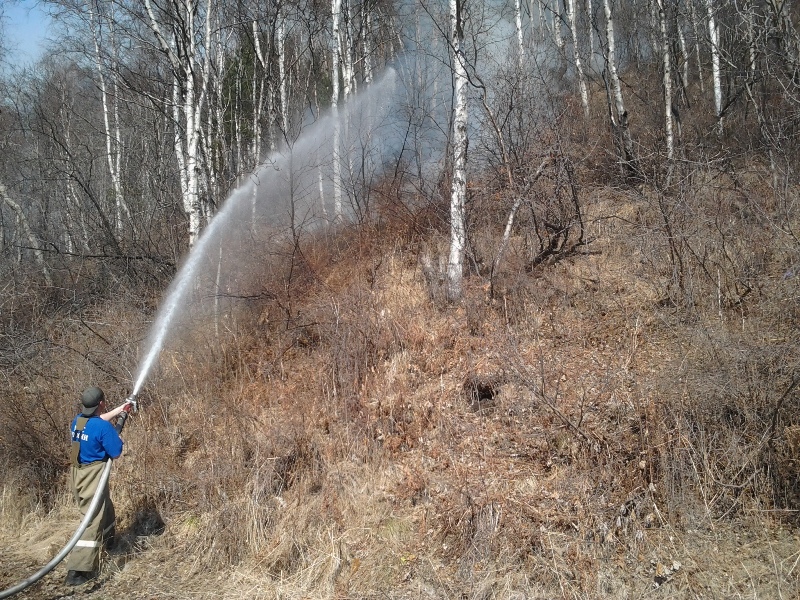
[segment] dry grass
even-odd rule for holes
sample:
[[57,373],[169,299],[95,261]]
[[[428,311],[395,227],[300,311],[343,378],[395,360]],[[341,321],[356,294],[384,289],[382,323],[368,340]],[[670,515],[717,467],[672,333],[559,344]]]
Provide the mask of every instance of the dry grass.
[[[778,214],[765,221],[741,220],[730,189],[699,185],[694,197],[671,196],[669,209],[704,206],[706,213],[690,210],[674,223],[684,237],[671,251],[662,226],[665,206],[654,197],[600,187],[586,194],[587,251],[525,272],[523,240],[514,239],[493,296],[480,278],[467,279],[461,305],[443,306],[419,265],[418,254],[439,251],[441,238],[434,232],[420,244],[408,233],[347,232],[338,240],[308,240],[292,280],[253,313],[231,317],[220,340],[201,327],[189,344],[171,346],[143,397],[144,409],[126,429],[127,456],[116,466],[113,487],[122,526],[137,541],[124,570],[109,577],[104,589],[174,597],[277,598],[598,598],[795,597],[800,590],[795,516],[800,416],[794,392],[781,401],[797,368],[797,282],[781,274],[799,258],[790,239],[769,234]],[[67,500],[51,501],[58,511],[30,523],[30,500],[4,491],[0,507],[5,533],[20,527],[37,532],[66,520]],[[132,319],[117,356],[128,356]],[[75,381],[97,374],[90,369],[75,372]]]

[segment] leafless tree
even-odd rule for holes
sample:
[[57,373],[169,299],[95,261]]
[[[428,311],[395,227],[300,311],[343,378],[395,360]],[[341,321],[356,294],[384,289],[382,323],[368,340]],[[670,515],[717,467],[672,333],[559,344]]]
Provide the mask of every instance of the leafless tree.
[[468,83],[465,57],[463,56],[464,40],[464,13],[466,0],[450,0],[450,33],[454,87],[453,118],[453,166],[450,208],[450,250],[447,275],[447,296],[450,301],[456,301],[461,298],[462,290],[463,264],[466,241],[465,220],[465,204],[467,177],[467,149],[468,145],[467,130],[468,111],[467,100],[467,89]]

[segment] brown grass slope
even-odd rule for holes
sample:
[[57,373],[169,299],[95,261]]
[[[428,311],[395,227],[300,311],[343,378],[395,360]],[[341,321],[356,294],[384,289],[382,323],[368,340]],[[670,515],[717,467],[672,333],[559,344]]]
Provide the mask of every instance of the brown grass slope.
[[[791,598],[800,595],[797,467],[800,451],[798,379],[798,252],[794,190],[778,198],[763,184],[758,166],[731,178],[722,173],[693,173],[692,186],[668,194],[622,189],[585,179],[580,194],[588,244],[531,269],[525,230],[522,226],[491,289],[484,275],[467,277],[462,302],[449,306],[419,260],[446,255],[447,240],[429,212],[301,241],[288,264],[272,265],[263,282],[263,302],[227,315],[219,338],[211,322],[165,353],[126,432],[127,453],[114,469],[112,489],[125,538],[120,549],[106,557],[101,584],[75,592],[75,597],[190,598]],[[77,523],[63,480],[66,445],[61,434],[74,407],[68,402],[87,381],[108,382],[112,363],[131,358],[120,350],[66,366],[57,383],[29,370],[24,388],[9,387],[3,422],[6,449],[35,440],[50,470],[9,455],[0,507],[3,528],[1,588],[20,579],[48,560]],[[94,307],[93,331],[125,349],[144,327],[130,306],[110,303]],[[474,239],[476,254],[494,255],[505,218],[503,206],[486,197],[473,208],[488,224]],[[61,568],[20,597],[62,598]],[[79,348],[82,327],[64,331],[64,344]],[[52,472],[47,494],[29,483]],[[33,415],[33,435],[13,428]]]

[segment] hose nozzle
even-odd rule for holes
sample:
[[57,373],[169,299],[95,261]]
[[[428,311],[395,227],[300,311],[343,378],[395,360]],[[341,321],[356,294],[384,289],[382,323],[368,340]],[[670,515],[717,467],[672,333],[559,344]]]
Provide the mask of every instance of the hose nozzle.
[[136,400],[136,394],[133,394],[127,398],[123,404],[123,409],[117,417],[115,427],[118,433],[121,433],[130,412],[138,412],[138,403]]
[[[136,399],[138,397],[134,394],[133,394],[126,399],[124,404],[127,406],[128,404],[132,408],[133,412],[138,412],[138,403]],[[126,408],[126,411],[131,410]]]

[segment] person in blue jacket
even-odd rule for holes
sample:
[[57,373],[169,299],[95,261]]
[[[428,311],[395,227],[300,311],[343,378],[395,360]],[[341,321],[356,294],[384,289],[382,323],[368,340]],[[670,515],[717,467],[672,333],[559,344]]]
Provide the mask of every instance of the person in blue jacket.
[[[82,411],[72,420],[71,430],[72,434],[71,455],[70,488],[81,513],[84,517],[97,491],[106,462],[122,455],[123,441],[110,421],[123,411],[125,404],[111,411],[105,412],[105,395],[99,387],[88,387],[81,396]],[[73,586],[82,584],[96,577],[99,565],[100,550],[103,543],[113,544],[115,532],[115,513],[106,482],[103,490],[99,491],[102,496],[95,516],[70,554],[66,584]]]

